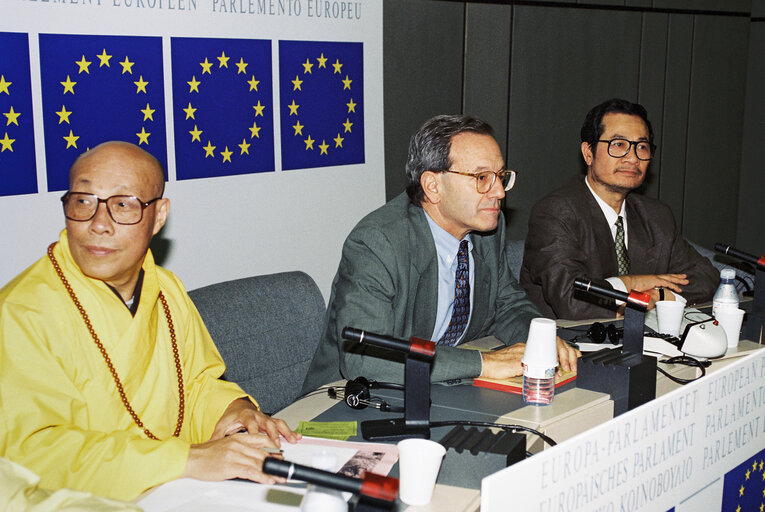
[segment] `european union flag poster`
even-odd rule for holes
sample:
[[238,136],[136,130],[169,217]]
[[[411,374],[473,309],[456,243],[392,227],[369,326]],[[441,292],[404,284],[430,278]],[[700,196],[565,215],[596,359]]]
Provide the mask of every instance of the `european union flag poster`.
[[722,506],[721,511],[744,512],[762,512],[765,508],[765,449],[747,460],[732,470],[726,473],[724,480]]
[[153,155],[166,167],[167,161],[162,45],[161,37],[74,35],[40,34],[39,41],[48,191],[68,189],[68,171],[77,156],[103,142],[111,140],[123,140],[137,145]]
[[24,33],[12,33],[0,32],[0,107],[0,196],[24,194],[37,192],[36,162],[34,144],[28,36]]
[[174,130],[177,180],[274,171],[274,129],[271,42],[267,40],[182,38],[171,38],[171,52],[173,87]]
[[281,143],[282,166],[284,170],[364,163],[365,159],[364,146],[363,43],[330,42],[279,41],[279,52]]

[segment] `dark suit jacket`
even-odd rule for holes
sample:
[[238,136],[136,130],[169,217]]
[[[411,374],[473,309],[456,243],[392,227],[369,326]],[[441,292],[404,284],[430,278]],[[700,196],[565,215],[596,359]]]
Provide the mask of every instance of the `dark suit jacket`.
[[[341,337],[342,328],[349,326],[408,340],[412,336],[430,339],[434,328],[437,309],[438,267],[435,246],[423,208],[411,204],[406,194],[402,194],[363,219],[352,231],[345,241],[337,274],[334,279],[325,322],[325,331],[315,354],[303,387],[304,393],[341,377],[351,379],[360,376],[386,382],[403,382],[404,368],[402,355],[374,347],[346,342]],[[504,219],[500,217],[499,226],[495,231],[483,234],[472,233],[474,269],[474,287],[470,321],[463,340],[471,340],[493,334],[507,345],[526,341],[529,324],[532,318],[541,316],[508,270],[505,255]],[[431,377],[433,382],[476,377],[482,370],[479,352],[438,345]]]
[[[616,307],[613,300],[598,300],[580,292],[573,294],[573,280],[578,277],[593,278],[603,285],[610,286],[604,279],[618,275],[614,241],[602,211],[584,182],[584,176],[577,176],[565,186],[542,199],[532,208],[520,277],[520,281],[532,300],[547,317],[554,318],[579,319],[613,316]],[[700,255],[686,242],[678,231],[669,206],[653,199],[632,192],[627,196],[625,208],[628,228],[628,247],[631,274],[686,273],[691,284],[683,287],[682,295],[691,304],[711,299],[719,281],[719,274],[707,258]]]

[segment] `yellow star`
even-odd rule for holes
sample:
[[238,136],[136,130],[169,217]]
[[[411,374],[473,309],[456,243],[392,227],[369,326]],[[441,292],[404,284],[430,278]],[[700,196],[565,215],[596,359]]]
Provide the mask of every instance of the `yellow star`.
[[324,154],[328,154],[327,151],[327,150],[329,146],[324,140],[322,140],[322,144],[319,145],[320,151],[320,155]]
[[184,119],[195,119],[194,114],[197,109],[192,107],[191,103],[189,102],[187,108],[182,109],[186,114],[186,118]]
[[188,132],[192,135],[192,139],[191,142],[196,141],[194,140],[201,142],[200,136],[203,132],[204,131],[198,129],[196,124],[193,130]]
[[227,162],[225,161],[231,162],[231,156],[233,152],[228,150],[228,149],[227,145],[224,150],[224,151],[220,152],[223,158],[223,163]]
[[323,52],[320,57],[317,58],[317,60],[319,64],[319,68],[326,68],[326,64],[327,58],[325,58]]
[[345,128],[345,129],[344,133],[351,132],[351,126],[353,125],[352,121],[351,123],[347,117],[345,124],[344,122],[343,125]]
[[290,111],[289,115],[298,115],[297,111],[299,107],[299,105],[294,103],[296,102],[294,100],[293,98],[292,103],[287,107],[291,110]]
[[202,148],[205,150],[205,158],[212,156],[214,157],[214,150],[217,146],[212,146],[210,141],[208,139],[208,141],[207,145]]
[[9,94],[9,86],[13,83],[5,81],[4,76],[0,74],[0,92],[5,92],[8,96]]
[[334,140],[336,144],[335,148],[340,147],[342,147],[342,143],[344,140],[345,139],[341,137],[339,133],[338,133],[336,138]]
[[304,74],[312,74],[312,69],[313,65],[308,58],[307,58],[305,63],[302,64],[304,68]]
[[228,68],[228,67],[227,63],[230,58],[225,55],[225,52],[222,52],[221,56],[217,57],[219,61],[219,68],[225,67]]
[[145,127],[142,127],[142,131],[140,133],[136,133],[139,139],[139,141],[138,145],[144,143],[148,145],[148,138],[151,134],[145,131]]
[[334,70],[333,74],[337,74],[341,73],[342,64],[339,61],[339,59],[336,59],[336,61],[333,65]]
[[311,137],[312,136],[308,135],[308,138],[304,140],[304,141],[306,145],[306,150],[311,149],[313,149],[313,145],[314,141]]
[[765,503],[761,503],[760,510],[760,512],[763,512],[765,509]]
[[355,108],[357,104],[353,102],[353,101],[352,97],[349,102],[345,104],[348,106],[348,113],[354,112],[355,114]]
[[194,92],[200,93],[199,92],[198,86],[199,86],[201,82],[197,81],[195,77],[196,76],[192,76],[192,81],[187,81],[187,83],[190,87],[189,93]]
[[74,86],[77,82],[72,82],[68,74],[67,76],[67,80],[64,82],[60,82],[64,87],[63,95],[69,92],[74,95]]
[[301,87],[301,83],[302,85],[303,81],[299,79],[297,75],[296,76],[295,80],[292,80],[293,86],[294,86],[293,91],[296,90],[302,90]]
[[73,111],[67,111],[64,105],[62,105],[62,107],[61,111],[55,112],[59,117],[59,122],[58,124],[65,122],[70,125],[69,116],[72,112]]
[[351,88],[351,84],[352,80],[350,80],[347,74],[344,80],[342,80],[342,81],[344,85],[343,89],[345,90],[346,89],[350,90]]
[[13,108],[13,106],[10,107],[10,112],[2,114],[7,117],[7,122],[6,126],[9,126],[10,124],[14,124],[18,126],[18,122],[17,120],[20,115],[20,113],[16,113]]
[[244,137],[242,143],[238,145],[241,150],[240,156],[242,154],[249,154],[248,148],[252,145],[248,143],[245,141]]
[[79,136],[75,136],[70,128],[69,136],[63,136],[64,140],[68,143],[65,149],[67,149],[71,147],[77,148],[76,142],[79,138]]
[[205,62],[201,62],[200,65],[202,68],[202,74],[211,74],[211,66],[213,65],[206,57],[204,61]]
[[266,106],[261,105],[260,101],[258,101],[258,104],[252,107],[255,109],[255,116],[263,116],[263,111],[265,107]]
[[0,145],[3,147],[0,149],[0,153],[5,151],[6,149],[12,152],[13,152],[12,147],[13,141],[14,143],[16,139],[10,139],[8,136],[7,132],[6,132],[3,139],[0,139]]
[[149,103],[147,103],[146,108],[141,110],[141,111],[144,115],[144,117],[143,121],[149,120],[153,121],[153,113],[157,110],[155,109],[151,109]]
[[78,73],[86,72],[86,74],[89,74],[89,66],[92,62],[86,60],[84,54],[83,54],[80,61],[75,61],[79,68]]
[[235,63],[238,69],[237,74],[246,74],[246,67],[249,65],[242,60],[244,59],[240,57],[240,61],[236,63]]
[[248,128],[251,132],[251,139],[255,137],[259,137],[259,132],[261,128],[257,126],[256,122],[254,122],[252,127]]
[[[751,471],[749,470],[747,470],[745,474],[745,480],[749,480]],[[756,462],[755,465],[756,467]]]
[[254,75],[253,74],[251,78],[248,82],[248,83],[250,86],[250,87],[249,91],[255,90],[256,91],[258,90],[257,87],[259,83],[259,81],[255,79]]
[[146,86],[148,82],[143,80],[142,75],[139,77],[139,81],[134,82],[134,83],[137,87],[137,89],[136,93],[137,93],[141,92],[146,93]]
[[126,56],[124,61],[119,63],[123,67],[122,72],[122,74],[128,73],[132,74],[132,67],[134,64],[134,62],[130,62],[127,56]]
[[765,461],[760,461],[759,466],[759,470],[762,471],[763,469],[764,464],[765,466]]
[[105,50],[105,47],[102,51],[102,54],[96,56],[100,59],[99,67],[105,66],[110,67],[110,62],[109,62],[112,57],[112,55],[108,55]]
[[304,126],[298,120],[297,122],[293,127],[295,131],[294,135],[296,136],[298,135],[302,135],[302,130]]
[[737,507],[735,512],[741,512],[741,508],[740,505],[738,506]]
[[743,496],[744,490],[744,486],[742,485],[739,490],[739,496]]

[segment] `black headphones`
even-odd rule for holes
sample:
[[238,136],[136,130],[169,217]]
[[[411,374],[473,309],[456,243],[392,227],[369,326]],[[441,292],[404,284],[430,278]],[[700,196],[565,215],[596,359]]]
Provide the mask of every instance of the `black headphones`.
[[[618,328],[613,324],[609,324],[606,326],[599,322],[594,322],[587,331],[584,336],[590,339],[592,343],[604,343],[608,339],[609,343],[616,345],[620,344],[623,337],[623,328]],[[582,335],[575,337],[578,338]]]
[[370,389],[387,389],[404,390],[404,386],[399,384],[370,381],[363,377],[358,377],[355,379],[349,380],[343,388],[331,387],[328,390],[328,396],[335,399],[342,400],[351,408],[359,410],[368,407],[377,408],[384,412],[404,412],[404,407],[391,405],[381,398],[371,396]]

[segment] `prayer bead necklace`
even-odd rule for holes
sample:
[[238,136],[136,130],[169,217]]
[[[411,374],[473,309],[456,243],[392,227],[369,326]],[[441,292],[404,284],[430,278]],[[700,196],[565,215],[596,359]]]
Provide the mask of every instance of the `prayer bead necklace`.
[[[53,249],[57,242],[53,242],[49,247],[47,253],[52,264],[77,309],[80,313],[89,332],[94,342],[101,353],[116,385],[119,394],[124,406],[138,427],[142,429],[146,436],[153,440],[159,440],[142,422],[128,401],[122,384],[107,352],[94,329],[84,308],[81,304],[53,254]],[[179,409],[177,422],[173,437],[178,437],[182,427],[184,417],[185,405],[182,371],[174,327],[168,304],[162,292],[160,290],[159,298],[163,306],[169,329],[177,375],[179,398]]]

